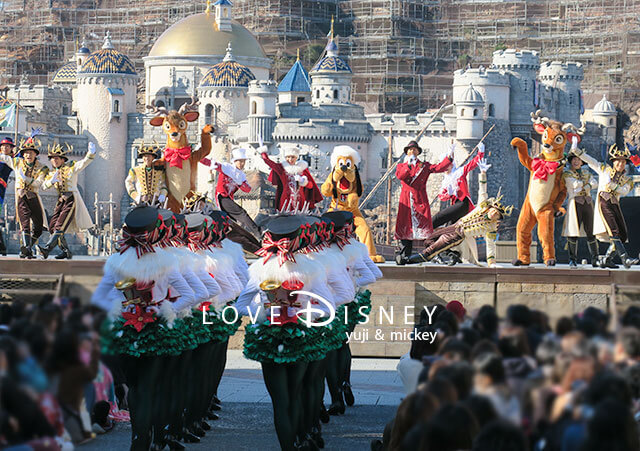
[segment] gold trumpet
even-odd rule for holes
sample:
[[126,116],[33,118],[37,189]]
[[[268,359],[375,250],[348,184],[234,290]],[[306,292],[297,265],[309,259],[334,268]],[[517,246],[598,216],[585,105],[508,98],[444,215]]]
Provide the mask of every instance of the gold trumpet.
[[277,292],[281,288],[281,283],[273,280],[266,280],[261,282],[259,286],[261,290],[265,292],[268,302],[264,304],[266,309],[270,308],[272,304],[276,302]]
[[150,304],[153,298],[152,290],[155,284],[153,281],[140,283],[134,278],[125,278],[116,283],[115,287],[122,292],[127,300],[123,304],[123,306],[127,306],[131,304],[138,304],[143,303]]

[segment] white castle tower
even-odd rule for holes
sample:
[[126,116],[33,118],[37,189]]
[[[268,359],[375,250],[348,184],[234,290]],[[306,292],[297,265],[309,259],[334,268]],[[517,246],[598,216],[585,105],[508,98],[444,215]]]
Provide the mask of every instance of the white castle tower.
[[[136,112],[136,87],[138,78],[133,64],[127,56],[113,48],[108,32],[101,49],[88,55],[77,73],[78,93],[77,103],[78,109],[78,117],[84,134],[96,145],[97,155],[94,161],[84,172],[84,193],[85,202],[90,209],[93,204],[94,193],[98,192],[99,198],[105,200],[112,192],[114,201],[120,202],[124,194],[124,180],[126,176],[126,157],[125,152],[127,140],[128,114]],[[119,211],[117,207],[116,220],[119,220]]]
[[531,122],[530,113],[536,109],[535,103],[535,84],[537,72],[540,67],[539,56],[536,51],[508,49],[497,51],[493,53],[492,67],[505,73],[509,78],[510,94],[509,98],[510,108],[510,118],[511,130],[513,135],[529,136],[531,132]]
[[616,140],[617,118],[617,111],[613,103],[607,100],[606,95],[603,95],[603,97],[594,107],[592,113],[592,120],[601,127],[603,140],[609,145],[613,144]]
[[325,49],[326,53],[316,64],[310,72],[311,82],[312,104],[315,106],[323,104],[350,103],[351,81],[353,75],[350,67],[343,59],[338,56],[338,47],[334,40],[333,27],[333,19],[332,17],[330,36],[329,41]]
[[261,137],[264,143],[272,143],[272,134],[275,126],[277,93],[276,83],[272,80],[254,80],[249,83],[249,90],[250,112],[248,117],[249,125],[249,134],[248,141],[252,144],[258,144]]
[[477,140],[481,139],[483,135],[484,113],[484,100],[481,94],[470,83],[467,88],[458,99],[455,100],[457,124],[457,129],[456,138],[460,140]]
[[453,97],[454,103],[461,99],[468,89],[470,84],[473,84],[473,88],[478,92],[484,100],[484,118],[509,121],[510,115],[510,104],[509,100],[510,92],[509,76],[497,69],[489,69],[482,67],[463,70],[458,70],[454,72],[453,93]]
[[232,3],[228,0],[218,0],[214,3],[215,9],[215,18],[218,30],[223,31],[232,32],[232,20],[231,22],[232,15]]
[[584,77],[584,72],[582,63],[553,61],[543,63],[540,68],[539,77],[540,81],[551,94],[551,104],[544,107],[545,114],[549,114],[551,118],[556,119],[562,122],[570,122],[574,124],[580,124],[581,106],[581,95],[580,91],[581,83]]

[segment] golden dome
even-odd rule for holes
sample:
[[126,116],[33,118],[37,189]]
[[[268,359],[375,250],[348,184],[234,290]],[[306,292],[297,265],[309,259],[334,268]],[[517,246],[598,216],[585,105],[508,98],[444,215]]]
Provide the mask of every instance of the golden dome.
[[225,55],[227,46],[230,41],[236,57],[251,57],[266,58],[264,50],[252,33],[236,21],[232,21],[232,32],[218,30],[214,14],[201,13],[184,18],[167,29],[158,39],[153,46],[149,54],[150,57],[175,56]]

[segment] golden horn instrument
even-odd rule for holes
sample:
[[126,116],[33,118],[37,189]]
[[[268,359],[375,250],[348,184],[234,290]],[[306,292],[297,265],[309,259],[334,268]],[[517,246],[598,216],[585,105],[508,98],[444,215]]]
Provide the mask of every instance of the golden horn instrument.
[[273,280],[266,280],[261,282],[259,286],[262,291],[264,291],[267,297],[267,301],[265,304],[265,308],[270,308],[271,304],[275,303],[277,296],[277,292],[281,287],[281,283]]

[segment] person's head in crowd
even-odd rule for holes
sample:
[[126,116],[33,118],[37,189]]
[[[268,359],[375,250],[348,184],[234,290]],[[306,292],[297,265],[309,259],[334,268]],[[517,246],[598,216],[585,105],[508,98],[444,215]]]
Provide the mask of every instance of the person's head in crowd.
[[423,429],[421,445],[421,450],[436,451],[453,451],[471,449],[474,440],[479,430],[478,424],[476,419],[469,409],[459,402],[458,403],[445,405],[441,407]]
[[636,450],[640,449],[640,443],[638,433],[638,427],[628,406],[614,399],[606,399],[595,406],[593,413],[588,417],[586,438],[582,450],[585,451],[611,451]]
[[557,319],[556,325],[555,332],[558,337],[562,337],[575,329],[574,321],[569,317],[564,316]]
[[493,307],[482,306],[473,322],[474,329],[478,331],[481,336],[486,339],[492,340],[496,339],[499,323],[499,319]]
[[537,331],[538,333],[543,335],[551,331],[551,328],[549,324],[549,318],[547,314],[539,310],[531,310],[530,317],[531,315],[531,327]]
[[393,426],[389,449],[399,449],[404,438],[411,428],[418,423],[429,421],[438,409],[440,405],[438,399],[428,392],[422,391],[416,391],[405,398],[398,407]]
[[629,408],[633,402],[631,390],[624,377],[611,371],[604,370],[596,374],[592,379],[584,392],[583,402],[589,405],[594,406],[606,399],[613,399],[622,403]]
[[625,312],[621,319],[621,325],[624,327],[635,327],[636,329],[640,329],[640,307],[634,306],[630,306]]
[[456,389],[458,400],[463,400],[467,398],[471,392],[473,387],[473,369],[470,364],[465,361],[458,361],[437,368],[434,374],[434,378],[443,378],[451,381]]
[[56,334],[64,321],[61,309],[58,305],[51,303],[48,303],[41,305],[35,310],[33,319],[34,323],[42,325],[49,341],[53,343],[53,341]]
[[545,336],[541,342],[536,351],[535,358],[539,365],[544,366],[553,366],[555,362],[556,357],[561,351],[561,347],[559,341],[555,337],[549,336]]
[[622,369],[622,375],[625,379],[630,391],[632,397],[636,402],[640,402],[640,364],[630,365]]
[[596,327],[596,334],[601,335],[607,335],[607,327],[609,319],[609,315],[602,310],[592,306],[588,306],[582,313],[582,318],[587,318],[594,322]]
[[564,335],[561,340],[561,346],[563,352],[571,352],[577,347],[586,342],[586,337],[582,332],[574,330],[574,331],[569,332]]
[[483,393],[494,386],[504,384],[506,381],[506,377],[502,359],[498,354],[485,353],[478,356],[473,362],[473,367],[475,371],[474,380],[474,388],[477,393]]
[[7,303],[0,303],[0,333],[7,333],[9,330],[9,326],[13,319],[13,308],[11,304]]
[[614,355],[614,360],[616,364],[624,366],[625,365],[632,365],[640,362],[640,330],[630,327],[625,327],[617,334]]
[[532,320],[531,310],[527,306],[519,304],[512,304],[507,308],[506,315],[506,320],[508,325],[515,326],[519,326],[525,328],[530,327]]
[[434,315],[435,324],[448,324],[450,332],[448,335],[453,335],[457,334],[459,327],[458,321],[455,315],[449,311],[445,309],[440,312],[437,317]]
[[455,337],[449,337],[443,342],[438,351],[438,354],[445,359],[452,361],[468,361],[470,356],[470,347],[464,341],[460,340]]
[[49,353],[52,345],[48,340],[43,327],[37,324],[29,323],[24,329],[20,337],[18,337],[28,345],[30,354],[41,364],[44,363],[46,357]]
[[586,356],[573,358],[562,380],[561,388],[564,393],[579,390],[587,386],[593,377],[596,371],[596,367],[595,360],[591,357]]
[[2,368],[0,368],[0,376],[6,376],[15,377],[19,361],[18,346],[18,342],[11,336],[5,335],[0,337],[0,352],[3,356]]
[[458,399],[456,388],[452,382],[447,379],[440,377],[434,377],[424,384],[419,386],[419,389],[434,396],[438,399],[440,405],[455,403]]
[[446,306],[446,310],[454,314],[455,318],[457,319],[458,323],[462,323],[464,321],[466,313],[466,309],[465,308],[460,301],[455,300],[448,302]]
[[[410,355],[411,359],[417,360],[421,361],[424,356],[429,356],[434,354],[437,352],[438,346],[437,340],[432,341],[421,339],[414,338],[411,342]],[[416,337],[422,337],[424,333],[434,331],[434,328],[431,326],[423,326],[425,325],[416,327]]]
[[580,316],[575,319],[576,326],[576,330],[580,331],[586,338],[591,338],[598,334],[598,325],[597,321],[593,318],[588,316]]
[[501,419],[496,419],[487,424],[481,430],[476,437],[473,444],[472,451],[528,451],[529,447],[523,431],[512,423]]
[[481,336],[477,330],[466,327],[462,327],[459,331],[457,336],[465,343],[471,348],[472,348],[481,340]]
[[606,339],[601,335],[597,335],[592,341],[592,345],[596,350],[596,355],[599,367],[606,367],[614,363],[614,353],[615,345],[610,341]]
[[474,346],[471,351],[470,358],[471,361],[474,361],[476,357],[484,353],[500,354],[500,350],[495,342],[485,338],[477,342]]
[[76,365],[80,364],[80,352],[78,336],[76,332],[68,328],[64,328],[56,335],[47,366],[50,373],[55,373]]
[[476,394],[472,394],[461,402],[473,413],[478,422],[480,428],[482,428],[488,423],[497,418],[499,418],[494,406],[488,398],[484,396]]
[[526,355],[530,355],[530,350],[527,337],[525,331],[522,327],[507,326],[501,330],[498,343],[498,347],[504,359],[505,358],[512,358],[521,357]]

